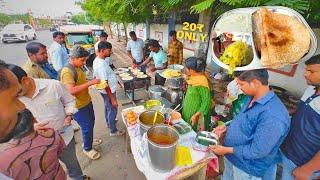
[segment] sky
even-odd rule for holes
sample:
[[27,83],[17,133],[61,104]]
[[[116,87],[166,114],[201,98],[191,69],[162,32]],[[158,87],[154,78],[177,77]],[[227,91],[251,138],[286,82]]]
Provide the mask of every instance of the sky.
[[79,6],[75,5],[75,0],[0,0],[0,12],[11,14],[13,14],[26,13],[30,8],[33,13],[35,17],[43,16],[57,17],[62,16],[67,12],[71,12],[75,14],[83,11],[81,9]]

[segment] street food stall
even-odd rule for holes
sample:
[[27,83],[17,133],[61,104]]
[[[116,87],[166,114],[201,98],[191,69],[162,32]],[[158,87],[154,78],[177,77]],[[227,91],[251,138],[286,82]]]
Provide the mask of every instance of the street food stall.
[[[212,115],[211,122],[220,121],[230,123],[228,114],[230,110],[226,104],[228,98],[227,89],[232,76],[234,71],[242,71],[266,68],[279,68],[287,65],[298,64],[312,57],[316,51],[317,41],[313,32],[300,14],[288,8],[282,7],[266,7],[262,8],[244,8],[231,10],[221,15],[213,25],[210,46],[210,59],[221,68],[221,72],[211,73],[212,90],[214,93],[215,109]],[[217,156],[207,151],[207,146],[219,144],[216,135],[210,132],[196,132],[181,118],[181,114],[176,115],[172,122],[173,113],[178,113],[182,109],[174,108],[182,105],[184,93],[183,86],[182,67],[173,66],[158,73],[167,80],[166,86],[149,86],[149,94],[155,104],[151,109],[148,105],[132,107],[122,110],[121,115],[128,132],[126,140],[127,147],[131,150],[138,169],[149,179],[170,179],[185,178],[197,172],[202,172],[198,179],[204,179],[203,173],[209,162],[217,160]],[[286,90],[275,86],[270,86],[286,106],[289,111],[293,111],[299,101]],[[274,25],[278,25],[282,19],[282,25],[289,33],[285,33],[276,29]],[[163,106],[162,98],[170,102],[171,106]],[[220,123],[212,123],[212,129]]]
[[[205,146],[197,143],[197,133],[194,132],[191,127],[181,119],[177,118],[173,120],[171,126],[164,124],[165,119],[163,114],[159,111],[157,116],[155,125],[153,127],[152,121],[156,111],[148,110],[143,106],[138,106],[125,109],[121,112],[123,122],[126,126],[128,135],[126,138],[126,146],[130,148],[138,169],[145,175],[147,179],[180,179],[188,177],[197,173],[197,179],[204,179],[207,165],[210,160],[218,158],[214,154],[206,152]],[[213,143],[216,143],[212,137]]]

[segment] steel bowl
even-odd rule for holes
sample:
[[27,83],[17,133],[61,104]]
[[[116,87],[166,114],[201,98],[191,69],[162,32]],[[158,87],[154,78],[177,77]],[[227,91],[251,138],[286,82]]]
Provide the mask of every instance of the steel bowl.
[[160,99],[160,97],[164,97],[165,93],[167,90],[166,88],[160,85],[153,85],[151,86],[150,86],[148,91],[149,93],[150,98],[153,99]]
[[161,112],[152,110],[147,110],[139,115],[139,122],[138,122],[140,126],[140,134],[142,137],[144,133],[147,132],[150,127],[154,125],[153,122],[155,114],[155,112],[158,112],[155,124],[163,124],[165,120],[164,116]]

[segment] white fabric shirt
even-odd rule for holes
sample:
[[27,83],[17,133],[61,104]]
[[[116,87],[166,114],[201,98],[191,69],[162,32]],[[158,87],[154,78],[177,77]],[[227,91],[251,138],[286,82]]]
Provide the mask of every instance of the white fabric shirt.
[[0,174],[0,180],[12,180],[12,179],[8,177],[1,173]]
[[[108,63],[110,58],[108,57],[105,59],[104,60],[98,57],[97,56],[93,62],[93,76],[102,81],[107,81],[112,93],[114,93],[117,89],[117,85],[118,83],[115,72],[111,69]],[[106,91],[104,90],[99,90],[99,92],[106,94]]]
[[130,40],[128,41],[127,46],[127,51],[131,51],[132,56],[136,61],[137,62],[141,62],[143,59],[143,53],[144,43],[142,39],[137,38],[137,40],[136,41]]
[[48,122],[47,127],[52,128],[57,131],[60,132],[66,144],[68,144],[72,139],[74,134],[72,126],[64,127],[64,120],[67,114],[73,114],[77,112],[75,105],[75,99],[63,85],[59,81],[48,79],[34,79],[36,87],[35,92],[32,98],[24,97],[24,96],[19,98],[26,106],[32,113],[38,122],[44,123]]
[[[303,95],[301,98],[302,101],[305,102],[306,102],[306,100],[314,94],[316,93],[315,86],[308,86]],[[320,114],[320,96],[317,97],[310,102],[309,105],[313,110],[319,114]]]

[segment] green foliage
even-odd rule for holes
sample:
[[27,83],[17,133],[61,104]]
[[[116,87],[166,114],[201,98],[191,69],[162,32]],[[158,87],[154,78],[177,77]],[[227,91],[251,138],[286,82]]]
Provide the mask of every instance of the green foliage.
[[9,15],[2,13],[0,13],[0,24],[4,25],[12,23],[22,22],[25,23],[29,23],[29,18],[28,14],[21,14],[13,15]]
[[92,16],[87,13],[81,13],[79,14],[73,15],[71,19],[71,23],[72,22],[76,24],[97,24],[100,22],[95,21]]
[[156,0],[88,0],[84,0],[81,5],[84,10],[93,17],[94,20],[114,22],[131,23],[137,23],[144,22],[151,19],[155,16],[166,16],[168,13],[180,11],[188,8],[190,13],[200,13],[210,8],[214,8],[214,17],[232,8],[264,6],[283,6],[291,8],[297,11],[306,17],[308,21],[319,22],[320,18],[320,0]]
[[52,24],[50,20],[46,19],[38,19],[38,23],[41,27],[46,28],[48,28],[52,26]]
[[81,7],[87,12],[96,20],[104,21],[121,22],[127,23],[131,22],[138,23],[143,22],[147,19],[152,18],[152,5],[152,1],[144,0],[84,0],[84,1]]
[[190,8],[192,13],[201,13],[201,12],[206,10],[212,6],[212,4],[216,1],[214,0],[205,0],[195,5],[191,6],[191,8]]
[[299,12],[303,14],[308,10],[309,6],[308,0],[272,0],[265,3],[263,5],[274,6],[278,5],[288,7],[294,9]]
[[11,21],[11,17],[8,15],[1,13],[0,14],[0,24],[3,25],[9,24]]

